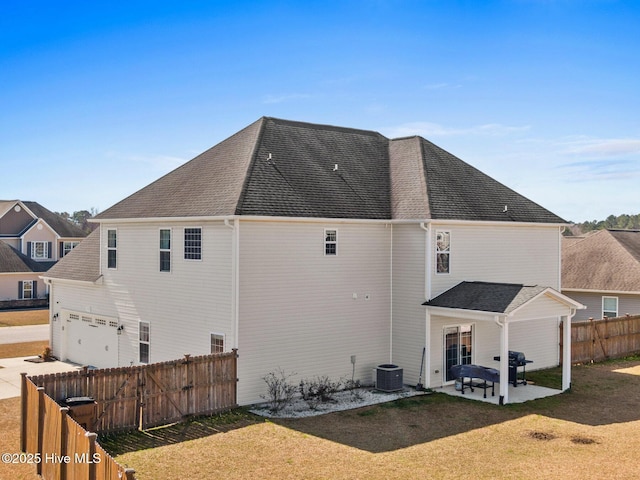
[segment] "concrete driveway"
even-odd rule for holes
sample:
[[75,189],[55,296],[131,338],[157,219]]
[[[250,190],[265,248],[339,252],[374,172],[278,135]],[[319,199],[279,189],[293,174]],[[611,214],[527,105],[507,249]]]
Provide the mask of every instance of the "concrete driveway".
[[[21,373],[26,373],[29,375],[36,375],[79,370],[81,367],[69,363],[57,361],[50,362],[36,363],[25,361],[27,359],[36,357],[33,356],[29,357],[21,357],[0,359],[0,399],[12,398],[20,396],[21,392]],[[9,328],[23,328],[21,327],[6,327]]]

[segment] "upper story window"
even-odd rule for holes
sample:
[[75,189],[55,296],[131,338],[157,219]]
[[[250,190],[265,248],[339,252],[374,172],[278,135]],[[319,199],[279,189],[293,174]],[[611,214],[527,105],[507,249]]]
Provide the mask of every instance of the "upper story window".
[[161,229],[159,233],[159,252],[160,272],[171,272],[171,229]]
[[436,231],[436,273],[441,274],[446,274],[450,273],[451,236],[451,232],[447,231]]
[[337,230],[333,229],[324,229],[324,238],[325,238],[324,242],[325,246],[324,252],[325,256],[330,255],[337,255]]
[[31,258],[38,260],[46,259],[50,258],[49,251],[49,242],[43,241],[34,241],[30,242],[31,246],[31,255],[30,253]]
[[201,260],[202,254],[202,228],[184,228],[184,258],[190,260]]
[[62,243],[61,256],[61,257],[65,256],[73,250],[79,243],[80,242],[74,241],[65,241]]
[[107,267],[111,269],[117,268],[117,230],[113,229],[109,229],[107,232]]
[[602,296],[602,317],[613,318],[618,317],[618,297]]

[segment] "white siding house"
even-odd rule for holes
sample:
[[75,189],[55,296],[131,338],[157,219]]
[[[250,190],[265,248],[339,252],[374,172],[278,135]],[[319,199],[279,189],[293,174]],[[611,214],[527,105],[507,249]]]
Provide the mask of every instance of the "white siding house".
[[[424,386],[436,388],[451,382],[446,373],[451,361],[497,366],[506,378],[508,350],[525,351],[539,368],[558,364],[558,325],[563,318],[566,326],[579,305],[560,294],[560,230],[563,220],[420,137],[390,140],[374,132],[264,118],[97,216],[99,229],[45,276],[51,287],[52,341],[54,356],[101,367],[159,361],[238,348],[238,400],[243,405],[261,401],[266,389],[263,376],[282,370],[295,380],[321,375],[372,383],[375,366],[391,362],[403,367],[405,384],[417,384],[424,351]],[[472,292],[490,301],[470,302]],[[505,381],[499,395],[508,403]],[[570,372],[566,369],[564,388],[569,386]]]

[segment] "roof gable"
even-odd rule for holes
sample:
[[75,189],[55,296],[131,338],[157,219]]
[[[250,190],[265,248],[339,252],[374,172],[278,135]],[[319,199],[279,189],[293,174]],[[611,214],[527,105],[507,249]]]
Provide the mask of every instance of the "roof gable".
[[68,238],[83,238],[88,235],[80,228],[56,213],[52,212],[36,202],[30,201],[24,201],[23,204],[38,218],[43,220],[59,237]]

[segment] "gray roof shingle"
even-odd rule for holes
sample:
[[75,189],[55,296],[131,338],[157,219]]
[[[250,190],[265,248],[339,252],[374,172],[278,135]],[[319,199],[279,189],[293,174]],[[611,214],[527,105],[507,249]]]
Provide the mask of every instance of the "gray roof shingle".
[[508,314],[537,296],[549,288],[542,286],[527,286],[520,284],[481,282],[462,282],[422,305],[429,306],[451,308],[495,313]]
[[31,259],[17,250],[0,240],[0,273],[44,272],[50,269],[54,262],[38,262]]
[[576,239],[569,237],[563,238],[562,251],[562,289],[632,292],[640,292],[640,231],[634,230],[602,230],[580,239]]
[[80,281],[94,282],[100,278],[99,262],[100,234],[99,229],[96,229],[81,242],[74,249],[55,264],[47,273],[46,277]]
[[369,219],[444,219],[547,223],[567,223],[562,219],[421,137],[390,140],[376,132],[263,117],[236,134],[98,215],[103,219],[243,215]]

